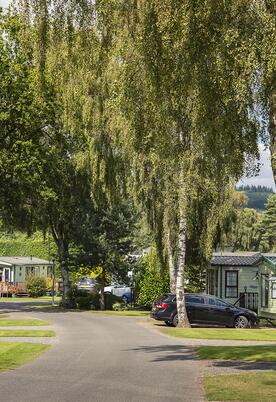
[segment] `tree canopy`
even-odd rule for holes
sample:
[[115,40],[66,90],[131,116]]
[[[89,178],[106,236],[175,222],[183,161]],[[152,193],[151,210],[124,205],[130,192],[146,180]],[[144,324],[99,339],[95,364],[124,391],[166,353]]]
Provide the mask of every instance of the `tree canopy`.
[[[111,255],[121,256],[130,246],[129,238],[132,219],[127,208],[127,199],[145,212],[156,245],[162,270],[170,266],[171,290],[176,289],[179,320],[180,325],[188,325],[183,299],[186,268],[210,257],[213,247],[231,213],[233,186],[258,155],[258,141],[260,137],[270,144],[273,162],[275,157],[275,56],[272,42],[275,37],[274,11],[275,7],[273,0],[262,0],[258,2],[206,0],[159,1],[155,0],[70,1],[21,0],[13,10],[2,16],[1,49],[3,80],[0,85],[5,107],[0,123],[6,135],[1,144],[0,164],[3,169],[1,211],[5,222],[27,230],[50,228],[58,249],[66,292],[71,287],[68,274],[69,245],[72,241],[89,254],[89,248],[97,249],[107,263]],[[258,215],[244,210],[242,219],[254,221]],[[248,241],[243,239],[239,242],[248,247],[255,235]],[[265,137],[269,128],[270,141]],[[244,196],[237,202],[244,203]],[[88,227],[94,235],[89,236]]]

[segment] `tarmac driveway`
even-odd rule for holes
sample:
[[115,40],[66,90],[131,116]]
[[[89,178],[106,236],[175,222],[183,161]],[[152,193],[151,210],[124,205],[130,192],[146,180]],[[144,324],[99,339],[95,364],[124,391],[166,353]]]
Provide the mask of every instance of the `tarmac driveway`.
[[[184,345],[175,339],[171,339],[151,331],[137,323],[137,318],[85,313],[65,312],[21,312],[13,313],[13,317],[33,317],[40,318],[50,321],[57,334],[57,338],[50,349],[37,359],[11,371],[0,373],[0,389],[1,401],[10,402],[113,402],[148,402],[163,401],[200,402],[204,400],[200,377],[200,362],[196,359],[192,348]],[[9,304],[5,303],[5,309]]]

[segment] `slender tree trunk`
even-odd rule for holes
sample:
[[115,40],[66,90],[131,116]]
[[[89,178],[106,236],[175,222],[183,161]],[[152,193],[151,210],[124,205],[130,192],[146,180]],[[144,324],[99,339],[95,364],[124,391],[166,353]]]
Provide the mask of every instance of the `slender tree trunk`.
[[51,223],[50,226],[53,237],[55,242],[58,249],[58,258],[60,263],[63,282],[63,294],[62,298],[65,305],[72,308],[72,302],[69,298],[71,288],[71,284],[69,279],[68,256],[68,244],[64,237],[62,228],[62,224],[59,223],[56,227]]
[[100,292],[101,290],[100,297],[100,308],[101,310],[105,310],[105,300],[104,296],[105,280],[105,269],[103,266],[101,281]]
[[[72,307],[71,304],[71,300],[69,300],[69,296],[71,288],[71,284],[69,279],[69,275],[68,270],[69,272],[68,265],[68,261],[65,255],[64,255],[63,259],[62,256],[63,252],[61,252],[61,254],[59,250],[59,256],[60,255],[59,259],[60,259],[61,272],[63,280],[63,300],[67,302],[69,304],[68,307]],[[62,249],[65,246],[61,246]]]
[[271,158],[271,162],[273,174],[275,184],[276,186],[276,83],[274,83],[271,96],[270,99],[270,107],[269,124],[270,144]]
[[177,268],[175,262],[172,244],[171,234],[171,230],[169,228],[168,231],[168,240],[167,238],[168,244],[168,259],[169,267],[170,285],[170,289],[171,293],[176,293],[176,278]]
[[185,268],[186,252],[187,223],[186,214],[187,199],[186,192],[184,185],[184,175],[183,168],[181,168],[179,179],[179,231],[178,238],[179,236],[178,245],[178,265],[176,283],[176,297],[177,301],[178,323],[178,327],[190,327],[189,319],[188,318],[185,304],[184,279]]

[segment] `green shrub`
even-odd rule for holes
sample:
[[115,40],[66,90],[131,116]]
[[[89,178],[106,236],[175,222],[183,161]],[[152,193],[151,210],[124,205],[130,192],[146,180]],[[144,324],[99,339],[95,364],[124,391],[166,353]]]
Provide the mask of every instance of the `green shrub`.
[[30,297],[35,297],[33,298],[39,297],[44,295],[47,289],[46,281],[45,278],[38,276],[30,276],[26,278],[26,289]]
[[82,309],[91,309],[92,305],[91,299],[88,294],[87,296],[85,296],[77,297],[75,300],[77,308]]
[[64,300],[64,299],[60,301],[60,306],[67,308],[76,308],[77,306],[77,301],[75,301],[79,298],[84,298],[88,296],[88,292],[85,290],[79,290],[76,286],[72,286],[69,292],[68,292],[66,300]]
[[137,288],[136,290],[137,294],[136,303],[146,308],[150,308],[153,302],[161,295],[168,292],[170,288],[169,283],[169,275],[168,271],[163,271],[161,267],[160,263],[158,259],[156,249],[153,247],[150,254],[142,258],[139,269],[139,274],[137,275],[136,282]]
[[[100,295],[98,294],[91,293],[83,289],[79,289],[75,286],[73,286],[68,294],[67,300],[63,300],[60,302],[60,306],[74,308],[92,309],[99,310],[100,308]],[[105,297],[105,308],[108,310],[112,310],[114,303],[122,303],[125,305],[121,298],[110,293],[111,294],[107,293],[103,296]]]
[[104,295],[105,299],[105,309],[108,310],[112,310],[113,306],[113,304],[118,303],[119,303],[123,302],[121,297],[116,296],[110,293],[107,293]]
[[123,311],[128,310],[128,305],[124,302],[115,302],[114,304],[113,302],[112,309],[112,310],[117,311]]

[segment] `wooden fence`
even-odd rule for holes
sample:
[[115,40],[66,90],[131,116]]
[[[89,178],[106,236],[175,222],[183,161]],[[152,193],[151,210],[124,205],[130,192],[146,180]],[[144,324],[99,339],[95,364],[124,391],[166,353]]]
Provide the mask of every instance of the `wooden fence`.
[[22,292],[26,292],[26,288],[24,283],[16,283],[4,282],[0,282],[0,297],[7,296],[14,294],[20,293]]

